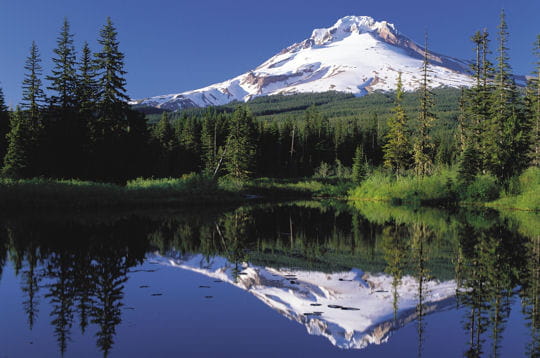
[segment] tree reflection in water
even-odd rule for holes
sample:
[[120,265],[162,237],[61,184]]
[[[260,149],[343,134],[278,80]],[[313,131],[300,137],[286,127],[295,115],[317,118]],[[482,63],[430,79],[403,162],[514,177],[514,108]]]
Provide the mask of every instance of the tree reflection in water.
[[519,298],[530,336],[526,351],[529,356],[539,356],[540,328],[539,298],[540,282],[540,234],[526,221],[499,217],[496,213],[463,211],[451,213],[436,210],[357,204],[355,208],[342,204],[333,205],[317,202],[254,206],[220,212],[129,215],[125,214],[91,217],[8,218],[0,221],[0,276],[6,261],[11,261],[21,282],[22,300],[29,329],[33,328],[37,319],[46,319],[40,305],[46,304],[60,354],[69,350],[71,332],[76,325],[84,335],[91,326],[96,333],[96,345],[106,357],[113,350],[117,329],[122,321],[124,292],[130,268],[143,262],[146,254],[152,251],[203,254],[210,260],[215,256],[222,256],[235,265],[237,280],[247,264],[279,268],[290,268],[320,272],[341,272],[360,267],[364,272],[385,273],[391,276],[391,297],[393,304],[392,329],[397,329],[406,321],[399,317],[400,307],[399,287],[405,277],[414,277],[417,283],[415,317],[418,340],[417,356],[422,356],[424,343],[430,338],[425,316],[430,313],[430,284],[435,280],[455,280],[457,305],[465,314],[461,324],[468,337],[464,355],[470,357],[488,355],[499,356],[503,337],[513,302]]

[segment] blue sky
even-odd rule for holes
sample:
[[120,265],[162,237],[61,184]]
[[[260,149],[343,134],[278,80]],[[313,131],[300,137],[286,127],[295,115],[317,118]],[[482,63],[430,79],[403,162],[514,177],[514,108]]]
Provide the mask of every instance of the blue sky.
[[150,1],[130,0],[0,0],[0,85],[4,90],[8,105],[16,105],[20,99],[23,66],[31,41],[35,40],[41,51],[45,73],[49,73],[52,51],[64,16],[70,20],[78,48],[86,39],[94,50],[98,49],[96,42],[97,35],[107,16],[111,16],[118,29],[122,50],[126,55],[128,93],[133,99],[194,89],[225,80],[252,69],[285,47],[309,37],[314,28],[331,26],[338,18],[348,15],[365,15],[394,23],[399,30],[416,41],[422,41],[424,31],[428,30],[432,49],[441,53],[462,58],[470,58],[472,53],[469,38],[475,30],[487,27],[495,35],[500,9],[506,9],[511,36],[509,45],[512,65],[516,73],[527,74],[532,70],[534,60],[531,54],[532,43],[540,30],[540,0],[460,0],[450,1],[428,0],[275,0],[271,1],[243,0],[154,0]]

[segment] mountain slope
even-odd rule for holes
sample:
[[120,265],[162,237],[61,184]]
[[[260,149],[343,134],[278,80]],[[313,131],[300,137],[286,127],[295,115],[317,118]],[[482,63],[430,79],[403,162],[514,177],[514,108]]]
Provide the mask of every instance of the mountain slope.
[[[177,94],[158,96],[131,102],[135,104],[173,110],[224,104],[234,101],[247,101],[255,97],[268,95],[334,91],[352,93],[359,96],[378,90],[387,91],[395,89],[398,72],[402,72],[402,77],[405,90],[411,91],[418,88],[421,72],[423,49],[413,41],[400,33],[393,24],[383,21],[379,22],[370,17],[348,16],[338,20],[332,27],[314,30],[310,38],[286,48],[253,70],[227,81],[196,90]],[[460,60],[430,52],[432,87],[446,86],[453,87],[470,86],[473,80],[467,73],[469,64]]]

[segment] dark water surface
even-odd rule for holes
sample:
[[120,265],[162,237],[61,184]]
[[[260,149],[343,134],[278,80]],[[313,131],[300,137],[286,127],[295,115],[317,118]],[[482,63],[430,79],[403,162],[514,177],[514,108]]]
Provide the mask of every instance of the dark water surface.
[[411,209],[364,203],[303,202],[224,209],[157,212],[82,214],[43,213],[0,217],[0,357],[156,357],[197,356],[210,357],[295,356],[318,357],[347,356],[378,357],[536,357],[540,356],[540,222],[537,214],[458,210],[451,213],[432,209]]

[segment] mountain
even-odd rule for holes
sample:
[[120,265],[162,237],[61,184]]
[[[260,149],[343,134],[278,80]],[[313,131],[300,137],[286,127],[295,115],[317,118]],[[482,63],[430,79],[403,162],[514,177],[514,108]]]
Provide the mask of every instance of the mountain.
[[[345,272],[329,273],[312,271],[281,269],[251,265],[247,263],[236,264],[222,257],[209,257],[201,254],[184,254],[172,250],[164,255],[152,254],[146,258],[152,262],[196,272],[245,290],[282,315],[305,326],[308,334],[326,337],[335,346],[345,349],[362,349],[371,344],[381,344],[388,340],[392,332],[417,319],[418,289],[418,281],[410,276],[405,276],[397,287],[398,299],[394,310],[393,277],[381,273],[375,274],[355,269]],[[423,305],[425,315],[455,307],[456,282],[451,280],[443,282],[432,280],[424,283]]]
[[[395,26],[385,21],[375,21],[372,17],[360,16],[348,16],[340,19],[332,27],[314,30],[310,38],[286,48],[253,70],[227,81],[196,90],[175,94],[165,95],[132,101],[132,105],[147,106],[170,110],[228,104],[233,101],[247,101],[258,96],[334,91],[352,93],[359,96],[375,91],[395,90],[398,72],[402,72],[402,77],[405,90],[410,91],[418,88],[421,75],[423,48],[397,30]],[[429,52],[432,87],[448,86],[453,87],[469,86],[473,83],[468,73],[468,63],[451,57]]]

